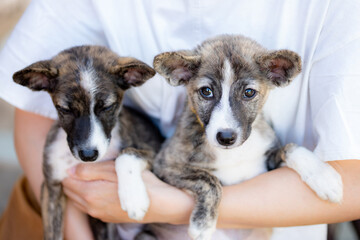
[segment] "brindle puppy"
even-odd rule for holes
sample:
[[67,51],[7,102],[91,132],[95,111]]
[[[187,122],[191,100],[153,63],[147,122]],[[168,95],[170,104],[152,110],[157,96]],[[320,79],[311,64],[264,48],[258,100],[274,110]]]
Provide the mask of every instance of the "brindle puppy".
[[[147,210],[149,202],[141,175],[129,174],[129,172],[140,172],[147,167],[147,161],[153,158],[160,148],[162,137],[158,131],[147,118],[134,110],[121,106],[125,90],[131,87],[139,86],[154,75],[155,71],[144,63],[134,58],[120,57],[106,48],[97,46],[82,46],[68,49],[49,60],[37,62],[15,73],[13,77],[15,82],[36,91],[44,90],[49,93],[57,110],[59,120],[55,122],[48,135],[44,152],[43,168],[44,180],[41,199],[42,205],[42,214],[45,239],[63,239],[63,216],[66,199],[62,189],[61,182],[67,175],[66,170],[82,161],[89,162],[116,159],[116,170],[119,182],[119,196],[123,209],[128,211],[129,216],[135,219],[141,219]],[[96,233],[98,239],[106,239],[111,237],[103,229]]]
[[[263,118],[262,108],[271,89],[288,85],[301,71],[301,59],[297,54],[289,50],[269,51],[254,41],[242,36],[223,35],[206,41],[192,51],[165,52],[155,57],[154,62],[155,70],[163,76],[172,86],[185,85],[188,93],[188,101],[174,136],[164,144],[153,165],[153,172],[167,183],[191,192],[195,199],[195,206],[190,219],[189,234],[192,239],[210,239],[215,230],[222,191],[222,185],[229,185],[239,183],[267,171],[269,167],[275,167],[282,162],[299,173],[302,178],[321,198],[334,202],[340,202],[342,198],[342,181],[340,175],[328,164],[319,159],[310,151],[302,147],[291,144],[281,148],[273,129]],[[151,229],[162,232],[158,226]],[[234,236],[237,240],[240,236],[240,231]],[[164,239],[164,232],[159,234]]]

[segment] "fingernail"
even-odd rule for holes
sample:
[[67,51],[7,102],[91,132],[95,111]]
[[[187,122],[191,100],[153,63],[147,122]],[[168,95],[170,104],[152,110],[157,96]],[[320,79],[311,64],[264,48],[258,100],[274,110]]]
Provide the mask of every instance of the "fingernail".
[[76,166],[74,166],[70,168],[67,170],[67,173],[71,176],[75,176],[76,170]]

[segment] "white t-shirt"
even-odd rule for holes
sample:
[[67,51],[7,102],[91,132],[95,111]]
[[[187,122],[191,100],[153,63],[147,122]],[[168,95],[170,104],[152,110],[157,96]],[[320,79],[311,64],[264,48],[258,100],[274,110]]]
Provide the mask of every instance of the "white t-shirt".
[[[67,0],[33,0],[0,54],[0,97],[19,108],[53,118],[57,117],[49,96],[44,92],[32,92],[26,88],[13,83],[11,77],[13,73],[36,61],[50,58],[63,49],[77,45],[88,44],[105,45],[120,55],[135,57],[151,65],[154,56],[160,52],[183,49],[191,49],[207,38],[223,33],[240,34],[250,37],[269,49],[289,49],[295,51],[302,57],[303,71],[288,87],[272,90],[265,106],[265,111],[282,143],[294,142],[313,150],[324,161],[348,159],[360,159],[360,66],[360,2],[353,0],[253,0],[155,0],[83,0],[79,1]],[[144,85],[130,90],[126,103],[141,109],[154,118],[159,119],[159,125],[164,135],[169,136],[173,133],[176,121],[180,115],[185,95],[184,87],[170,87],[160,76],[156,75]],[[325,225],[282,229],[275,231],[274,239],[325,239]]]

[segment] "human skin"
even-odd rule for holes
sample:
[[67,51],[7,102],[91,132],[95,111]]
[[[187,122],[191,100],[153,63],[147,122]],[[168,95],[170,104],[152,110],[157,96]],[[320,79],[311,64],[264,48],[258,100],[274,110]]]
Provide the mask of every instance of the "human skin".
[[[344,186],[344,198],[341,204],[330,203],[322,200],[306,185],[302,182],[297,173],[288,168],[283,168],[266,173],[240,184],[224,187],[222,200],[220,204],[219,213],[218,228],[228,228],[279,227],[340,222],[360,218],[360,194],[359,179],[360,165],[358,160],[343,160],[329,163],[342,175]],[[120,209],[116,192],[117,185],[113,162],[104,163],[82,164],[71,170],[71,177],[64,180],[65,191],[76,203],[78,207],[96,217],[108,222],[134,222]],[[184,192],[162,182],[149,172],[145,172],[142,176],[145,180],[151,203],[148,213],[142,222],[169,222],[175,224],[187,224],[193,205],[193,198]]]
[[[330,163],[342,176],[344,187],[344,198],[341,204],[330,203],[319,199],[311,189],[302,182],[298,174],[286,167],[263,174],[240,184],[224,187],[222,200],[219,209],[218,227],[225,228],[256,227],[275,227],[340,222],[360,218],[360,212],[360,173],[360,161],[356,160],[331,161]],[[121,208],[117,193],[117,180],[113,161],[81,164],[74,168],[69,170],[70,177],[66,178],[63,182],[65,192],[74,205],[85,212],[104,221],[111,222],[133,222]],[[43,179],[41,169],[42,153],[46,135],[53,121],[38,115],[17,109],[15,115],[15,145],[20,163],[38,199],[40,195],[40,186]],[[165,222],[175,224],[187,224],[194,203],[193,198],[183,191],[175,188],[159,180],[151,173],[147,171],[143,174],[151,204],[143,222]]]

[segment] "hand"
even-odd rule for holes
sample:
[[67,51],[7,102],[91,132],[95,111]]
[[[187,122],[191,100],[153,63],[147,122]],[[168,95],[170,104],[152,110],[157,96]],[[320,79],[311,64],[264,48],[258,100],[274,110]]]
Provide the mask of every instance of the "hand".
[[[106,222],[113,222],[117,223],[130,222],[136,222],[128,217],[127,213],[122,210],[120,204],[117,192],[117,178],[115,170],[115,165],[114,161],[105,161],[107,162],[83,163],[78,165],[68,171],[70,176],[63,181],[64,191],[67,196],[72,199],[76,207],[94,217]],[[150,208],[142,221],[143,223],[158,222],[177,224],[183,224],[188,223],[190,214],[194,203],[192,197],[186,193],[159,180],[156,176],[149,171],[143,171],[143,177],[150,199]]]

